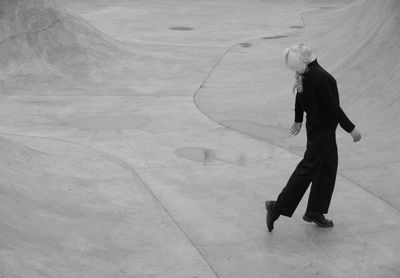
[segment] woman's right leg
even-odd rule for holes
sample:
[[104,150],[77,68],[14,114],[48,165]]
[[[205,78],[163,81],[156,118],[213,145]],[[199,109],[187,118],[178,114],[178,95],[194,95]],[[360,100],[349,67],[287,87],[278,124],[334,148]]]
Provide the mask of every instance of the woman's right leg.
[[306,160],[306,156],[298,165],[290,177],[286,185],[282,191],[279,195],[277,200],[275,204],[277,211],[282,215],[286,216],[291,217],[301,200],[315,174],[317,165],[309,167],[310,162]]
[[312,181],[308,203],[307,207],[306,214],[324,214],[328,213],[329,208],[335,184],[336,177],[338,164],[338,155],[336,143],[322,164],[320,169],[317,174]]

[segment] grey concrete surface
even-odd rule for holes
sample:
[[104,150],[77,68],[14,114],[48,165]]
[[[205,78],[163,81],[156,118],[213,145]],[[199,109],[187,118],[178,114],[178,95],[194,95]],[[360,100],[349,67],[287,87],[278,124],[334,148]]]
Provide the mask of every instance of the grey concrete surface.
[[[107,1],[1,0],[0,5],[0,209],[0,277],[297,277],[399,277],[400,228],[398,175],[399,153],[398,98],[399,2],[394,0],[320,1],[193,0]],[[287,135],[293,116],[292,75],[282,66],[282,48],[302,40],[312,41],[322,63],[336,75],[340,85],[343,106],[364,135],[363,142],[354,145],[348,135],[338,131],[341,167],[330,214],[335,222],[334,229],[320,229],[301,220],[305,205],[303,201],[292,218],[280,218],[273,233],[267,233],[263,201],[277,195],[297,163],[304,148],[304,133],[295,138]]]

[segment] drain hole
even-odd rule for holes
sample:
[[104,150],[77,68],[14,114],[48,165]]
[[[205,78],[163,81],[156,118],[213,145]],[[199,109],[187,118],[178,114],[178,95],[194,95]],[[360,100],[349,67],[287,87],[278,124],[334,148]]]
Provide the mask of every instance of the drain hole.
[[182,26],[177,26],[175,27],[171,27],[168,29],[172,30],[185,31],[189,31],[194,29],[194,28]]
[[240,46],[245,47],[250,47],[253,45],[250,43],[240,43]]
[[279,35],[275,36],[268,36],[261,38],[264,39],[275,39],[286,38],[289,36],[283,35]]

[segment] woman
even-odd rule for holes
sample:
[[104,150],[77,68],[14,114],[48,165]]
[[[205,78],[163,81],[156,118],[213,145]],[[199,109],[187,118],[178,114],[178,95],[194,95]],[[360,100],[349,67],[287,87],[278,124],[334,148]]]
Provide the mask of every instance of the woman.
[[312,183],[306,211],[302,219],[308,222],[313,222],[322,227],[333,227],[333,222],[324,216],[328,211],[336,179],[338,157],[335,132],[338,124],[353,137],[353,141],[358,142],[362,136],[340,107],[337,85],[335,79],[319,65],[310,45],[302,43],[286,49],[285,54],[286,65],[296,72],[296,80],[294,90],[296,94],[295,109],[295,120],[290,130],[292,135],[297,135],[302,127],[303,113],[306,112],[307,147],[303,158],[294,171],[276,201],[266,201],[265,206],[267,210],[266,220],[268,229],[271,233],[275,222],[280,215],[291,217],[307,189],[310,183]]

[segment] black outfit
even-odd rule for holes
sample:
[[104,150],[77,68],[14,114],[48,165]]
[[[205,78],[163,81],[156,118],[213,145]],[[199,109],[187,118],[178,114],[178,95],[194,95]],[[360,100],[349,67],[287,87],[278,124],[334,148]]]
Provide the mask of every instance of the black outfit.
[[289,217],[293,214],[309,185],[312,182],[306,214],[322,214],[327,213],[330,203],[335,183],[338,163],[338,157],[335,132],[338,124],[347,132],[351,132],[355,126],[348,118],[340,107],[338,91],[336,81],[331,75],[318,64],[317,59],[308,65],[306,72],[302,75],[303,85],[303,92],[297,92],[295,106],[295,122],[303,122],[303,113],[306,112],[307,147],[303,158],[289,179],[285,187],[280,194],[275,204],[276,210],[281,214]]

